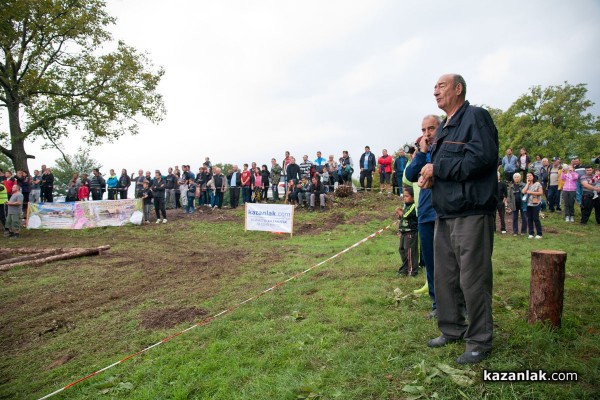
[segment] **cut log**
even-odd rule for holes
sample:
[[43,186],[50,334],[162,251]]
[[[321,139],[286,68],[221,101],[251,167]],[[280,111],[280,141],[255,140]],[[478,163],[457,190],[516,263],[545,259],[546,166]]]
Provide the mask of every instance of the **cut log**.
[[555,327],[560,327],[563,307],[565,270],[567,255],[564,251],[544,250],[532,251],[531,264],[530,297],[528,317],[528,323],[533,323],[540,322],[544,323],[548,322]]
[[74,248],[70,249],[66,248],[55,249],[61,254],[52,255],[37,259],[21,261],[5,264],[0,266],[0,271],[6,271],[14,267],[27,265],[30,266],[39,266],[51,262],[93,255],[97,255],[111,248],[108,245],[106,246],[102,246],[95,248]]
[[48,249],[34,253],[3,260],[0,261],[0,265],[10,264],[28,260],[44,258],[49,256],[58,254],[60,252],[59,249]]

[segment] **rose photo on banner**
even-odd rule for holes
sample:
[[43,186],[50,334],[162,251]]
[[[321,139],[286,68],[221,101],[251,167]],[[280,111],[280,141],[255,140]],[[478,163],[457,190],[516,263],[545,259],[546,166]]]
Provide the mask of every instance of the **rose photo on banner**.
[[27,229],[79,229],[108,226],[122,226],[128,224],[140,225],[142,220],[142,199],[126,199],[122,200],[54,203],[29,203],[27,214]]

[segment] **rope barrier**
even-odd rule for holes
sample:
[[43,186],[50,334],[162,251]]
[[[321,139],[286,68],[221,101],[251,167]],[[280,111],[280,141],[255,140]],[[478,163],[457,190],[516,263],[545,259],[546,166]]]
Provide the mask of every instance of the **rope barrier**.
[[151,345],[116,362],[83,377],[59,389],[40,398],[39,400],[43,400],[49,398],[74,386],[103,372],[109,369],[125,362],[150,350],[151,349],[169,341],[195,328],[206,325],[221,316],[225,315],[234,311],[243,305],[255,300],[293,280],[334,259],[355,248],[382,233],[393,225],[392,223],[359,241],[336,254],[318,263],[307,269],[292,276],[285,280],[278,283],[256,295],[249,298],[199,322],[156,343]]

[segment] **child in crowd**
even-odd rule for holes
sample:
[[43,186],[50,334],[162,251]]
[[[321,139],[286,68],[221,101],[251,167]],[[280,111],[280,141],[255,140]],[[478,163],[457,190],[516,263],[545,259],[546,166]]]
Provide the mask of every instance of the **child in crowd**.
[[87,177],[87,174],[83,173],[81,178],[80,181],[80,185],[78,191],[77,197],[79,201],[88,201],[90,192],[89,187],[89,183],[90,183]]
[[194,205],[196,194],[197,186],[194,180],[189,178],[188,182],[187,199],[187,204],[184,213],[189,214],[195,212],[195,208]]
[[396,215],[399,220],[399,227],[400,239],[399,252],[402,260],[402,264],[397,274],[399,276],[416,276],[418,272],[419,253],[418,246],[418,224],[417,211],[414,199],[414,193],[413,188],[409,186],[405,186],[403,190],[404,208],[397,207],[396,211]]
[[153,200],[153,195],[152,191],[149,186],[149,182],[144,180],[143,185],[141,192],[141,197],[143,201],[143,205],[144,221],[145,224],[149,224],[149,221],[152,208]]

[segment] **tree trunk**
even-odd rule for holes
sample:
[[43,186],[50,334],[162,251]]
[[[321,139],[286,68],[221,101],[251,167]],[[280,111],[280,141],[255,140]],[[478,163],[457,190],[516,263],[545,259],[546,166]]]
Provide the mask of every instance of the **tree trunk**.
[[555,327],[560,327],[563,307],[565,268],[567,254],[561,251],[547,250],[532,251],[531,266],[530,295],[528,322],[531,323],[548,321]]
[[8,102],[8,111],[10,135],[11,150],[2,152],[12,160],[15,171],[21,170],[29,172],[27,160],[29,158],[35,158],[32,156],[28,156],[25,150],[24,144],[26,136],[24,136],[20,126],[19,112],[20,104],[17,102]]

